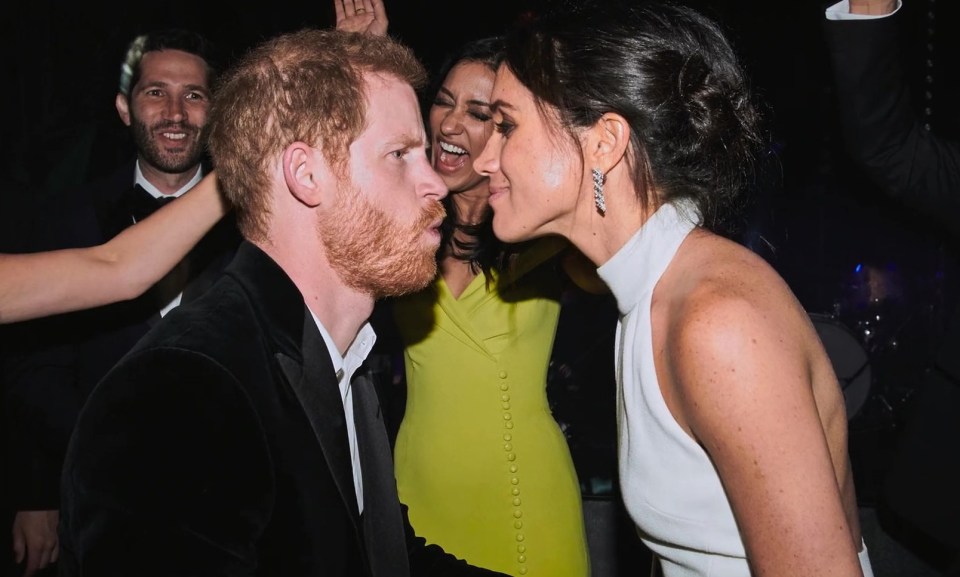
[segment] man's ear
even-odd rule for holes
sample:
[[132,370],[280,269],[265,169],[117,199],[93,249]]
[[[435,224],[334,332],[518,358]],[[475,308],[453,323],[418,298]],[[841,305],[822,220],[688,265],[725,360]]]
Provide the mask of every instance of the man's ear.
[[117,111],[121,119],[126,126],[131,126],[131,120],[129,108],[129,100],[122,92],[118,92],[115,99],[115,103]]
[[283,173],[286,184],[292,195],[305,205],[311,207],[319,206],[324,200],[324,196],[331,190],[335,190],[336,179],[331,168],[324,155],[312,146],[298,141],[287,146],[283,154]]
[[602,115],[592,127],[588,129],[584,137],[584,155],[587,169],[599,169],[605,174],[625,157],[629,146],[631,131],[630,127],[625,118],[618,114],[609,112]]

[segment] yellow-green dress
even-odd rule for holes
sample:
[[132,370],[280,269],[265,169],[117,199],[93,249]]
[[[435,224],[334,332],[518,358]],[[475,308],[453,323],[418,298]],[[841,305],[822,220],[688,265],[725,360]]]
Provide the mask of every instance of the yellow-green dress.
[[407,404],[394,449],[399,496],[409,508],[410,521],[418,535],[477,566],[525,577],[584,577],[590,573],[579,486],[566,440],[551,414],[546,397],[546,376],[559,314],[560,283],[554,257],[562,245],[552,239],[535,244],[518,258],[509,272],[488,283],[482,274],[477,276],[457,300],[440,277],[425,290],[394,302],[394,314],[405,349]]

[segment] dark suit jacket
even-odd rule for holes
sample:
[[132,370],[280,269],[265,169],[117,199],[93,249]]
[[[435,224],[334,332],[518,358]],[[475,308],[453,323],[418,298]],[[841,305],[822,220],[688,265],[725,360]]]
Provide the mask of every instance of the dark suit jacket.
[[[911,103],[909,86],[903,74],[902,49],[898,41],[899,15],[867,21],[826,21],[825,32],[834,70],[835,85],[846,145],[852,157],[883,190],[919,211],[951,235],[953,240],[960,238],[960,143],[941,139],[923,127]],[[944,545],[960,551],[960,453],[955,447],[960,438],[960,309],[951,322],[931,372],[916,395],[898,453],[888,475],[887,498],[891,507],[921,530]]]
[[[187,303],[208,288],[229,261],[240,240],[232,215],[222,220],[191,252],[179,268],[140,298],[100,308],[23,323],[11,330],[15,337],[5,371],[8,383],[5,393],[9,415],[10,462],[7,466],[12,504],[16,510],[58,509],[59,482],[63,456],[77,413],[93,387],[146,332],[159,317],[158,311],[183,287],[182,303]],[[127,197],[132,191],[135,165],[131,162],[108,177],[60,199],[59,204],[39,211],[34,223],[30,250],[93,246],[107,241],[132,223]],[[65,277],[57,282],[70,283]]]
[[203,297],[168,314],[100,383],[80,415],[65,461],[61,518],[61,574],[109,576],[125,574],[135,567],[138,575],[230,575],[323,576],[488,575],[415,538],[398,501],[388,440],[373,385],[361,375],[354,380],[356,426],[363,473],[364,513],[358,514],[344,413],[339,388],[325,343],[297,288],[275,262],[253,245],[244,243],[223,277]]

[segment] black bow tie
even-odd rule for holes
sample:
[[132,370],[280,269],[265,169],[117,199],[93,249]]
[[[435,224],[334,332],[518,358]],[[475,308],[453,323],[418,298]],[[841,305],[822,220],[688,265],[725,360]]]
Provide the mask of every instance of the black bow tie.
[[136,183],[128,197],[128,207],[131,215],[136,222],[138,222],[146,218],[162,206],[177,198],[173,196],[163,196],[159,198],[153,196],[140,185]]

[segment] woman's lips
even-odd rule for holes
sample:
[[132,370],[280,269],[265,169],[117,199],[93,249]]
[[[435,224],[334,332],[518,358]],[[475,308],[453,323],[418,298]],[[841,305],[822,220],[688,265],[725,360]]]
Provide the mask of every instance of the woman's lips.
[[436,144],[438,153],[435,156],[434,168],[441,174],[449,174],[458,172],[468,165],[469,157],[469,153],[461,147],[445,142],[441,141]]

